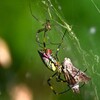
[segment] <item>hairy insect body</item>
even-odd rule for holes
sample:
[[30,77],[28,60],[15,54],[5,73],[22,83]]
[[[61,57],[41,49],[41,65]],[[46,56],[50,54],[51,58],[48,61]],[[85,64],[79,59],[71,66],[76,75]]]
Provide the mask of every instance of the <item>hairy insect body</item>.
[[69,86],[72,88],[73,92],[79,93],[80,92],[79,89],[79,83],[83,82],[81,83],[86,83],[90,80],[90,76],[89,78],[85,73],[73,66],[73,65],[70,59],[69,58],[65,58],[63,64],[63,68],[64,66],[63,71],[65,73],[65,77],[68,82]]

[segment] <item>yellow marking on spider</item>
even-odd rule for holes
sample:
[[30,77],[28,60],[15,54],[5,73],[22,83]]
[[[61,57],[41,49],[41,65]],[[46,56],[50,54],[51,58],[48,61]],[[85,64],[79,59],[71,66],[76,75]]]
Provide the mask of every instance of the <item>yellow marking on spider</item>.
[[52,79],[52,77],[49,78]]
[[53,87],[51,86],[50,87],[53,91]]
[[52,70],[55,71],[56,69],[55,65],[52,63]]
[[62,79],[61,82],[63,83]]
[[59,51],[59,48],[56,50]]

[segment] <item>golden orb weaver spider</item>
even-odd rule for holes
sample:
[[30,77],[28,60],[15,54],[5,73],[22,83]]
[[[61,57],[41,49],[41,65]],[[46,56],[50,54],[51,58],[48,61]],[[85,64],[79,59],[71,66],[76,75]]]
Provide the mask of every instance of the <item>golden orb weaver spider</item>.
[[[64,37],[66,33],[66,31],[65,31],[63,36],[62,39],[61,43],[59,43],[57,50],[56,48],[56,52],[55,56],[53,56],[52,51],[51,49],[48,49],[46,48],[46,44],[47,43],[43,42],[44,49],[40,50],[38,50],[38,52],[42,60],[47,67],[48,68],[52,71],[55,72],[47,81],[50,87],[55,94],[62,94],[70,90],[71,89],[74,91],[72,92],[78,93],[80,92],[79,89],[81,87],[91,79],[84,73],[86,70],[83,72],[75,67],[73,65],[70,59],[69,58],[65,58],[62,64],[59,62],[58,57],[58,53],[61,45],[62,45]],[[69,89],[66,90],[58,93],[55,91],[50,82],[51,81],[53,77],[57,76],[56,77],[58,78],[56,79],[60,81],[58,82],[66,82],[69,88]],[[65,78],[65,80],[61,79],[60,76],[62,74],[63,74]],[[83,82],[83,83],[80,87],[79,83],[80,83]],[[45,40],[44,38],[43,40]],[[38,43],[40,43],[39,41]]]
[[[58,57],[58,53],[61,46],[63,42],[64,37],[66,33],[66,31],[65,31],[63,36],[62,39],[61,43],[58,44],[58,48],[56,50],[55,56],[53,56],[52,50],[47,48],[46,47],[46,33],[51,30],[50,20],[46,20],[46,23],[44,24],[44,28],[39,29],[36,34],[36,41],[40,47],[44,47],[42,48],[44,49],[38,50],[38,52],[43,62],[47,67],[47,69],[48,67],[51,71],[56,72],[47,80],[48,84],[52,90],[55,94],[62,94],[70,90],[71,89],[74,91],[72,92],[79,93],[79,88],[81,87],[91,79],[84,73],[86,70],[83,72],[75,67],[73,65],[70,59],[68,58],[64,58],[64,59],[63,63],[60,63]],[[58,82],[63,82],[67,83],[68,87],[69,87],[68,89],[58,93],[55,91],[51,83],[49,82],[56,76],[57,78],[57,82],[60,81]],[[40,33],[43,32],[43,40],[42,44],[39,40],[39,36],[38,38],[39,33]],[[36,20],[40,22],[32,13],[31,8],[30,10],[32,15]],[[61,79],[60,75],[63,74],[65,78],[66,79]],[[81,86],[78,84],[82,82],[83,83]]]

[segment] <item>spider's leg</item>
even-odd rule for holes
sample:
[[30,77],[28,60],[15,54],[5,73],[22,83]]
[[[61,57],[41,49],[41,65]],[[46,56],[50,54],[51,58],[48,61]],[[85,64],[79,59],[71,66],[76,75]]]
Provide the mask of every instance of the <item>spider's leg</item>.
[[39,46],[43,48],[41,45],[44,43],[40,42],[39,35],[40,32],[44,31],[44,28],[41,29],[39,29],[36,34],[36,42],[37,42]]
[[67,82],[67,81],[60,78],[61,77],[57,75],[61,75],[57,72],[51,76],[47,81],[48,84],[53,92],[53,93],[57,95],[62,94],[70,90],[70,88],[69,88],[66,90],[62,92],[56,92],[52,85],[50,81],[56,76],[58,76],[59,83],[60,82]]
[[[47,31],[50,31],[51,30],[50,21],[48,20],[47,19],[45,25],[44,23],[44,28],[38,30],[36,34],[36,40],[39,45],[42,44],[44,48],[45,50],[46,48],[46,37],[47,39],[46,35]],[[42,43],[40,42],[38,34],[42,32],[44,32],[43,37],[43,42]]]
[[57,93],[57,95],[63,94],[69,91],[70,90],[71,90],[70,86],[68,89],[61,92]]
[[86,69],[83,71],[86,72],[88,70]]
[[85,84],[85,81],[84,83],[78,88],[82,88]]
[[[57,93],[59,96],[59,94],[63,94],[69,91],[70,91],[73,86],[71,87],[67,86],[69,87],[67,90]],[[85,84],[84,82],[79,88],[82,88]]]
[[45,26],[43,30],[44,31],[43,40],[43,44],[45,50],[46,48],[46,40],[47,36],[46,38],[46,33],[51,30],[51,27],[50,20],[46,20],[46,23],[43,25]]
[[46,49],[46,31],[44,31],[43,43],[44,49]]
[[61,78],[61,73],[58,73],[57,78],[56,76],[56,81],[59,82],[67,82],[67,81]]
[[[85,85],[85,81],[84,83],[78,88],[81,88]],[[80,69],[79,69],[74,77],[77,76],[77,75],[80,71]],[[88,70],[86,69],[83,71],[86,72]]]
[[54,93],[54,94],[58,94],[57,93],[54,89],[51,83],[50,82],[53,78],[54,76],[58,74],[58,72],[55,73],[50,77],[49,78],[47,81],[48,84],[51,89]]
[[58,61],[59,61],[58,57],[58,53],[62,44],[63,44],[63,41],[67,30],[66,29],[62,37],[61,41],[58,46],[56,51],[55,55]]
[[29,1],[29,6],[30,12],[33,18],[37,21],[41,23],[43,22],[41,21],[33,14],[31,6],[31,1]]

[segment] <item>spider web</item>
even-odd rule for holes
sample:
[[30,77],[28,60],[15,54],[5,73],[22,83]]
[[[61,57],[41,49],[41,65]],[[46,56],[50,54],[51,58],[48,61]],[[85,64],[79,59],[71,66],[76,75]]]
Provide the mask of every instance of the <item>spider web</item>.
[[[46,19],[48,19],[50,20],[52,25],[52,29],[49,34],[49,40],[55,42],[59,42],[61,40],[61,36],[62,36],[65,30],[67,30],[67,32],[62,46],[59,52],[59,54],[58,56],[61,62],[63,61],[65,57],[69,57],[72,61],[75,66],[80,69],[83,70],[87,69],[87,76],[88,74],[91,78],[91,81],[87,84],[86,85],[81,93],[82,95],[82,99],[85,100],[91,99],[92,100],[99,100],[100,96],[99,94],[100,90],[99,87],[100,81],[98,81],[100,76],[99,63],[99,59],[98,55],[95,55],[92,50],[87,52],[83,50],[80,44],[79,39],[78,39],[73,31],[72,27],[66,21],[61,10],[61,7],[56,0],[55,1],[51,0],[38,0],[31,3],[35,6],[32,6],[32,10],[39,20],[40,25],[37,26],[41,27],[39,26],[44,23]],[[56,49],[54,47],[54,46],[50,48]],[[77,96],[73,96],[74,99]],[[72,97],[69,97],[69,99],[72,99]],[[57,37],[57,39],[54,38]],[[94,0],[90,0],[92,1]]]

